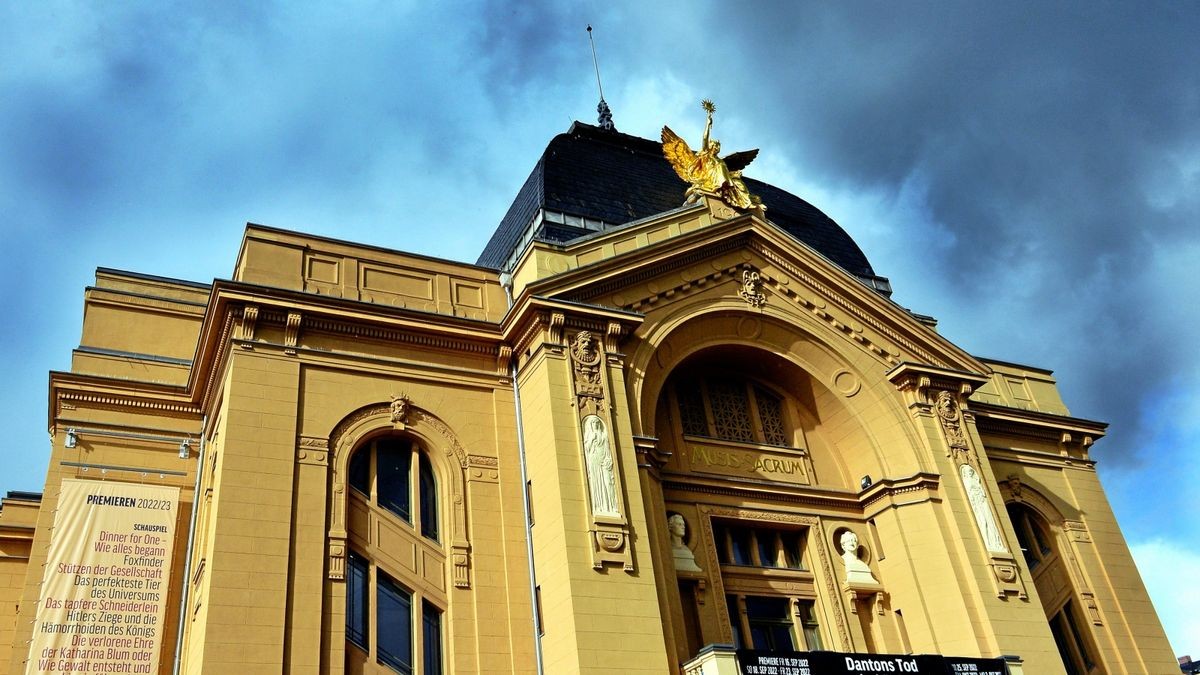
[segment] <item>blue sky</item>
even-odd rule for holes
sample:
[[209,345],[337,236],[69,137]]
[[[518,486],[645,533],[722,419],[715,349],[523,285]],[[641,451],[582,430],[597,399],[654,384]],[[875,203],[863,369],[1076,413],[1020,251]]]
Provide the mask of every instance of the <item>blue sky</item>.
[[1188,483],[1200,470],[1200,357],[1191,342],[1200,320],[1192,284],[1200,247],[1200,4],[948,3],[579,3],[204,3],[7,3],[0,6],[0,299],[5,320],[0,327],[0,415],[8,432],[0,463],[1,489],[41,489],[46,467],[46,372],[66,369],[80,333],[82,293],[99,265],[201,281],[230,277],[242,228],[249,221],[472,262],[550,138],[575,120],[594,121],[597,94],[584,26],[593,23],[607,98],[620,131],[653,138],[664,123],[694,139],[704,121],[696,103],[707,96],[718,103],[716,134],[727,149],[762,148],[749,174],[799,194],[832,216],[859,242],[878,273],[891,278],[898,303],[939,318],[941,333],[978,355],[1053,368],[1073,415],[1111,422],[1111,434],[1093,447],[1103,481],[1178,654],[1200,649],[1200,589],[1178,587],[1176,579],[1200,577],[1200,512]]

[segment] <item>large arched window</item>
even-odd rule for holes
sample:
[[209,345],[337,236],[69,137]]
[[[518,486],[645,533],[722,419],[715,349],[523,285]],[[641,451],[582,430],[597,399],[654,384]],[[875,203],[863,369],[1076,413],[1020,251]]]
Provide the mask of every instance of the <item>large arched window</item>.
[[1048,622],[1068,675],[1088,675],[1105,672],[1095,657],[1090,637],[1080,616],[1080,608],[1070,581],[1070,575],[1054,536],[1045,520],[1035,511],[1020,503],[1008,503],[1007,510],[1029,569],[1042,602]]
[[398,672],[404,674],[440,675],[443,671],[443,616],[447,601],[444,579],[445,552],[439,541],[440,534],[437,479],[428,455],[408,438],[385,436],[365,443],[351,455],[347,475],[350,491],[347,519],[351,550],[347,560],[346,603],[347,673]]
[[732,375],[711,375],[703,377],[682,377],[675,380],[673,389],[682,430],[685,435],[715,438],[728,441],[783,446],[792,446],[793,442],[781,397],[763,385]]
[[[348,473],[351,487],[363,496],[410,524],[419,523],[421,534],[435,541],[439,538],[436,483],[429,459],[424,452],[414,452],[413,444],[404,438],[386,437],[370,443],[352,456]],[[413,485],[417,486],[417,497],[414,509]]]

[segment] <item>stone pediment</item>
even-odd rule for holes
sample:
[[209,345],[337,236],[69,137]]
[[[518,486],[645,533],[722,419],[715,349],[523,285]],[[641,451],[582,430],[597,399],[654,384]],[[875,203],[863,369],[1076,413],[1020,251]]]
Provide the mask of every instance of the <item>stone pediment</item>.
[[[820,325],[825,334],[834,333],[854,343],[889,368],[907,361],[974,373],[990,372],[982,362],[944,338],[903,308],[753,212],[720,221],[698,223],[693,230],[677,226],[676,235],[622,251],[609,247],[609,255],[601,257],[596,244],[582,253],[593,258],[583,265],[579,253],[566,248],[564,256],[579,262],[529,284],[523,291],[534,295],[645,314],[647,326],[655,324],[655,316],[674,315],[689,305],[698,313],[713,308],[748,311],[773,316],[781,320]],[[679,220],[680,212],[668,216]]]

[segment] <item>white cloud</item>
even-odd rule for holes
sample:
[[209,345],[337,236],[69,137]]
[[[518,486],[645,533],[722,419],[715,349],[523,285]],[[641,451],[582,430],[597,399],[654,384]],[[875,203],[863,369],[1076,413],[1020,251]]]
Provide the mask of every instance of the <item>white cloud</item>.
[[1177,655],[1187,654],[1200,655],[1200,615],[1195,611],[1200,604],[1200,586],[1193,582],[1200,577],[1200,553],[1161,538],[1131,545],[1131,551],[1172,646]]

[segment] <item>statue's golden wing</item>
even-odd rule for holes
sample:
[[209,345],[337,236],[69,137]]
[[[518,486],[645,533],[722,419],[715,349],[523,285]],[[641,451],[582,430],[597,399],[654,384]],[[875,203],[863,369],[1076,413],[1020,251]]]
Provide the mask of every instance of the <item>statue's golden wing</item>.
[[693,174],[697,156],[690,148],[686,142],[668,127],[664,126],[662,130],[662,146],[664,155],[681,179],[689,183],[694,183],[696,178]]
[[750,164],[756,157],[759,151],[757,148],[752,150],[744,151],[731,154],[724,158],[727,168],[731,171],[740,171]]

